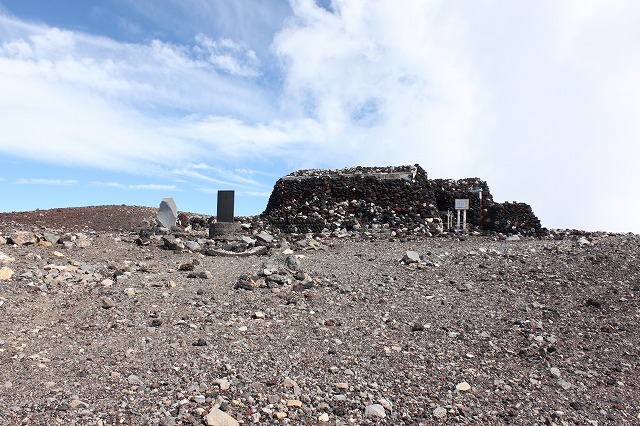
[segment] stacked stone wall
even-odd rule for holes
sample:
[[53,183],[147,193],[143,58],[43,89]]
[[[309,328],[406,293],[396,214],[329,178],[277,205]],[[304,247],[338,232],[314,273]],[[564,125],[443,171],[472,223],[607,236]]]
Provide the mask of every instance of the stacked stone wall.
[[539,220],[533,212],[531,206],[525,203],[509,202],[493,204],[488,210],[485,224],[485,228],[506,234],[538,235],[544,232],[542,228]]
[[[277,182],[262,217],[275,227],[286,233],[301,233],[343,230],[348,231],[386,229],[393,230],[397,233],[436,234],[443,231],[443,213],[450,211],[454,213],[454,199],[470,199],[470,208],[467,214],[468,230],[474,230],[534,234],[540,231],[540,223],[527,204],[495,204],[487,182],[478,178],[429,180],[425,171],[419,165],[411,166],[366,168],[362,167],[339,170],[301,170],[284,177]],[[482,202],[479,196],[477,190],[482,190]]]
[[325,229],[332,231],[339,229],[352,230],[382,227],[386,229],[402,230],[416,233],[433,231],[440,226],[440,220],[434,200],[429,191],[426,172],[418,166],[404,166],[400,168],[357,168],[338,171],[300,171],[279,180],[276,184],[263,216],[273,225],[285,232],[319,232]]

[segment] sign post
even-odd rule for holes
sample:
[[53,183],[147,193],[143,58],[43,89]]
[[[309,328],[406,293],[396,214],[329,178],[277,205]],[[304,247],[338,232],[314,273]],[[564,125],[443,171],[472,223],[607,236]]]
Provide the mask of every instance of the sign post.
[[[456,228],[459,232],[462,229],[466,230],[467,211],[469,208],[469,199],[455,199],[454,207],[457,213],[457,223]],[[461,229],[460,217],[461,213],[460,215],[461,210],[463,213],[463,224]]]

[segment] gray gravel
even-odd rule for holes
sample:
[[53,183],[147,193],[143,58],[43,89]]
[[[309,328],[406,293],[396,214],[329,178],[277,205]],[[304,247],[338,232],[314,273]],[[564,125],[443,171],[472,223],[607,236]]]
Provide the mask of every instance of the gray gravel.
[[[342,238],[324,239],[321,250],[295,250],[302,276],[314,280],[311,289],[292,281],[249,290],[234,288],[240,276],[259,275],[276,249],[266,256],[220,257],[162,250],[159,240],[141,248],[133,243],[135,234],[87,231],[83,244],[0,245],[0,266],[12,270],[12,277],[0,281],[0,424],[73,425],[139,424],[143,425],[210,424],[223,414],[241,424],[369,425],[494,424],[602,425],[640,423],[640,330],[640,236],[591,233],[582,238],[501,240],[487,237],[437,238],[406,240]],[[12,230],[5,224],[0,234],[8,237]],[[194,266],[192,271],[180,270],[185,263]],[[48,230],[64,236],[64,229]]]

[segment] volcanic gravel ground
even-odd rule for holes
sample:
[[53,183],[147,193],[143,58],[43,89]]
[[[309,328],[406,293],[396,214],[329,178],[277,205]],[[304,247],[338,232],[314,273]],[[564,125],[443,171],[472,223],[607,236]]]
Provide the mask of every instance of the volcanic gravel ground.
[[12,229],[16,227],[29,229],[34,226],[50,228],[64,228],[68,230],[119,231],[130,231],[136,228],[143,219],[155,218],[158,208],[120,205],[104,206],[77,207],[19,212],[12,212],[0,213],[0,229]]
[[[640,300],[639,235],[589,234],[587,238],[500,240],[484,237],[389,240],[325,239],[326,250],[296,251],[303,270],[313,278],[315,286],[307,290],[291,285],[253,290],[233,289],[239,275],[259,272],[268,256],[228,258],[162,250],[157,239],[144,248],[134,244],[135,233],[98,231],[88,233],[89,247],[0,245],[0,252],[13,259],[0,264],[14,272],[10,279],[0,281],[0,424],[70,425],[127,424],[144,425],[207,424],[204,416],[216,406],[243,424],[341,425],[456,424],[581,425],[640,424],[639,336]],[[43,230],[44,222],[23,222],[0,216],[0,235],[8,235],[16,228]],[[150,215],[138,208],[121,217],[118,229]],[[181,264],[212,273],[210,279],[188,278]],[[426,262],[407,265],[400,261],[408,249],[420,253]],[[73,221],[45,226],[75,229]]]

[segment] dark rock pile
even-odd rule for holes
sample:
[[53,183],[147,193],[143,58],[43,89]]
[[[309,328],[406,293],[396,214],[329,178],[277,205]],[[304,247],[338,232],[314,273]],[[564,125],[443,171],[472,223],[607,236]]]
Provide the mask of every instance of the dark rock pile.
[[449,231],[447,224],[447,213],[455,216],[454,199],[469,199],[470,205],[467,214],[468,231],[497,232],[512,234],[539,235],[543,230],[531,207],[522,203],[495,204],[486,181],[476,178],[458,179],[428,179],[426,171],[418,165],[393,167],[360,167],[337,170],[300,170],[283,177],[276,184],[262,218],[276,229],[286,233],[367,231],[372,232],[392,232],[396,234],[436,235]]
[[348,231],[367,230],[372,231],[390,229],[397,231],[423,234],[438,232],[442,225],[434,200],[428,190],[427,173],[419,166],[410,166],[379,168],[369,168],[361,167],[339,170],[304,170],[293,173],[280,179],[275,186],[263,216],[271,225],[286,233],[296,233],[344,230]]
[[484,229],[490,229],[507,234],[538,235],[544,232],[538,219],[533,212],[531,206],[525,203],[505,202],[491,205],[483,223]]

